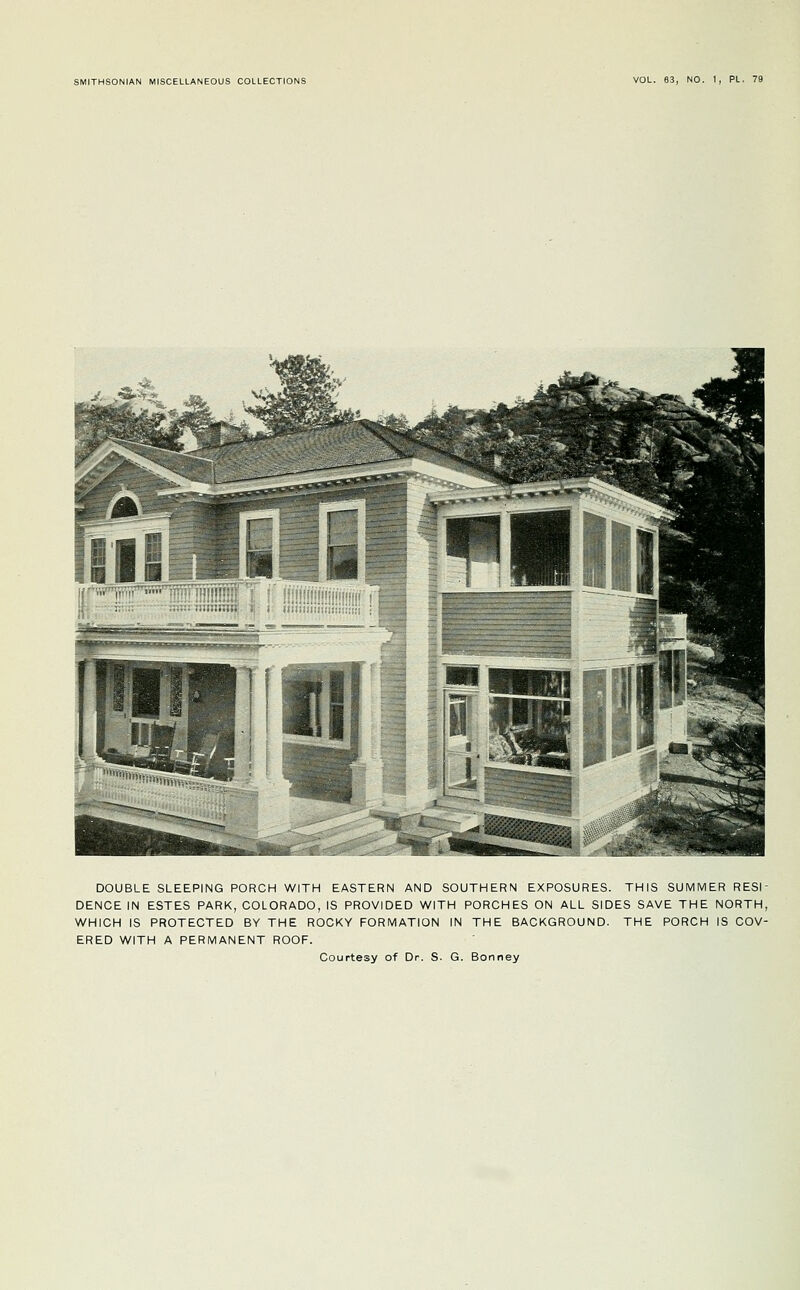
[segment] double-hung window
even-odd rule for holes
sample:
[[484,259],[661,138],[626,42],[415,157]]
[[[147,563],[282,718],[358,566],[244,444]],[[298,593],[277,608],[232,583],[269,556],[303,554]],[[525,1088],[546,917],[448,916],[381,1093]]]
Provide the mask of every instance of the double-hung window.
[[106,541],[104,537],[91,538],[90,549],[90,581],[99,584],[105,583],[106,577]]
[[322,504],[320,508],[319,529],[319,576],[321,581],[365,581],[365,503],[362,498],[351,502]]
[[260,577],[269,578],[278,577],[278,545],[279,515],[277,511],[258,511],[240,514],[240,576],[251,578]]
[[145,560],[144,569],[145,581],[162,581],[162,536],[160,531],[145,533]]

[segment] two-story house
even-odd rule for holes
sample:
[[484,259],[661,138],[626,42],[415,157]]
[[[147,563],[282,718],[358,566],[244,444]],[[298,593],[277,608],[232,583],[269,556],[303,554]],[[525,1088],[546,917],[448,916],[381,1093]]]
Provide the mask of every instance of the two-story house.
[[366,420],[272,438],[241,441],[224,422],[211,427],[196,450],[182,454],[109,438],[77,470],[76,578],[77,582],[76,779],[77,812],[254,851],[314,850],[357,854],[395,851],[398,828],[423,839],[461,829],[498,846],[556,854],[584,854],[634,818],[658,780],[658,743],[685,737],[685,621],[672,615],[659,669],[658,530],[662,509],[593,479],[511,486],[498,476]]

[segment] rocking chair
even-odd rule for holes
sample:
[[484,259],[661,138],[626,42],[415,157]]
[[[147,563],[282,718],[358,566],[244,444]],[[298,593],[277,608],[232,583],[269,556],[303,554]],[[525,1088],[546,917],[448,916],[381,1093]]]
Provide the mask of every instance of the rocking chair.
[[175,755],[174,768],[176,772],[196,776],[209,777],[211,769],[211,762],[216,752],[220,736],[219,731],[209,732],[204,736],[199,750],[185,755],[183,750],[178,750]]
[[168,770],[171,758],[172,746],[175,734],[175,725],[155,724],[153,730],[151,753],[146,763],[148,768]]

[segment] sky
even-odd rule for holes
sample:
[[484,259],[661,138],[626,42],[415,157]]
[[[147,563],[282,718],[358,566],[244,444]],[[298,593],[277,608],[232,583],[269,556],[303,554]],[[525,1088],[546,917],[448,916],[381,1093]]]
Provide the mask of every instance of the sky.
[[[732,349],[625,349],[577,347],[570,349],[325,349],[321,356],[344,382],[338,403],[374,420],[384,413],[404,413],[412,426],[428,414],[434,402],[440,414],[452,403],[464,408],[488,408],[500,401],[511,404],[518,395],[531,399],[540,381],[547,387],[566,369],[578,375],[587,370],[625,386],[634,386],[653,394],[681,394],[689,403],[693,390],[714,376],[729,376],[733,368]],[[251,391],[265,387],[275,390],[278,385],[269,364],[270,352],[281,358],[293,349],[277,342],[269,349],[133,349],[85,348],[76,350],[76,399],[83,400],[99,391],[108,396],[148,376],[168,408],[179,407],[189,394],[200,394],[208,401],[215,416],[226,419],[232,410],[237,421],[243,416],[243,401],[251,401]]]

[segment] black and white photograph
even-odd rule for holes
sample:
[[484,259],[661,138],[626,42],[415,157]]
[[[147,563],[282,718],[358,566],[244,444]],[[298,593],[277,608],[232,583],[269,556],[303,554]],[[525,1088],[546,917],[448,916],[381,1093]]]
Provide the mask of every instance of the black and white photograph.
[[[78,351],[76,357],[76,797],[78,854],[438,855],[525,852],[542,855],[761,854],[764,828],[764,350],[575,353],[575,369],[556,370],[563,355],[515,352],[356,353],[332,364],[313,354]],[[345,403],[369,403],[369,416]]]
[[231,0],[224,6],[186,0],[34,0],[8,8],[3,78],[4,518],[5,703],[3,957],[5,975],[1,1286],[32,1290],[792,1290],[800,1280],[797,781],[798,392],[800,23],[791,2],[521,0]]

